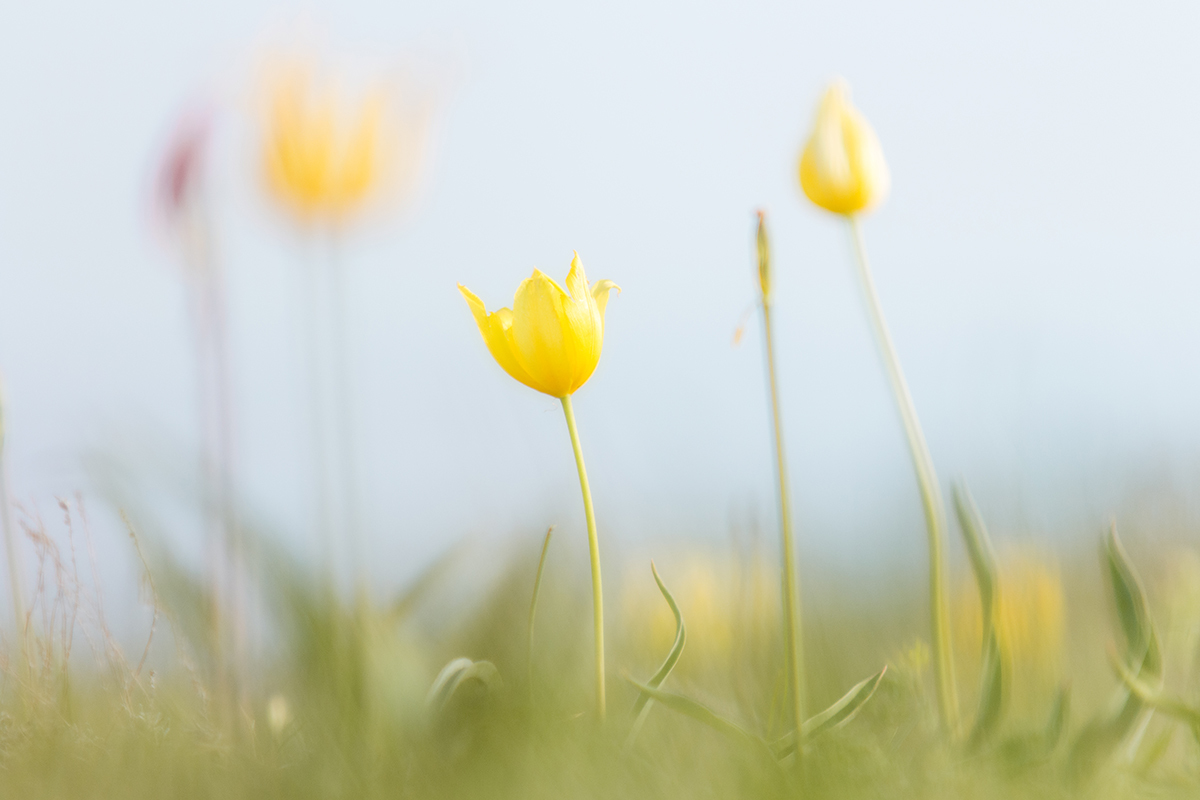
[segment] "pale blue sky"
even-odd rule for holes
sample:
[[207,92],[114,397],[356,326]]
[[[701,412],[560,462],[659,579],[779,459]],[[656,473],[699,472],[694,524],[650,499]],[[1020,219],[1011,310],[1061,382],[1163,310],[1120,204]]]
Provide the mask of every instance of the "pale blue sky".
[[[343,245],[357,310],[352,332],[374,569],[389,584],[465,532],[536,535],[549,522],[582,537],[578,488],[559,404],[512,381],[489,358],[454,283],[464,281],[494,308],[535,265],[560,278],[578,249],[592,279],[613,278],[625,291],[610,302],[604,360],[575,402],[602,528],[631,542],[658,534],[719,536],[753,508],[769,527],[774,501],[758,319],[736,349],[731,336],[753,299],[752,210],[768,209],[777,259],[782,388],[802,550],[817,559],[922,550],[921,516],[904,442],[855,288],[845,227],[800,197],[793,167],[822,86],[842,74],[879,134],[893,173],[893,195],[865,224],[880,291],[940,473],[966,476],[985,505],[1010,527],[1092,524],[1142,484],[1190,480],[1200,448],[1200,227],[1200,64],[1195,55],[1200,8],[1188,3],[666,3],[261,3],[10,3],[0,14],[0,359],[10,399],[11,462],[16,493],[50,508],[52,495],[91,490],[79,459],[88,449],[166,437],[188,442],[195,416],[190,343],[181,285],[147,218],[149,176],[174,118],[194,97],[217,94],[235,113],[263,44],[305,17],[331,50],[384,61],[417,53],[448,87],[422,200],[401,223],[372,222]],[[227,121],[212,178],[233,311],[241,475],[246,492],[283,527],[298,531],[306,506],[306,445],[293,311],[301,244],[258,192],[244,119]],[[119,545],[112,520],[97,510],[98,524]]]

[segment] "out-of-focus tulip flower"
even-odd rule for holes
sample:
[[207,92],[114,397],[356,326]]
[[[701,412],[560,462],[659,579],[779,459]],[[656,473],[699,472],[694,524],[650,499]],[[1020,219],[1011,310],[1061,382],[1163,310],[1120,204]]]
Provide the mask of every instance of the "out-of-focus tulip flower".
[[587,381],[596,367],[601,354],[604,334],[604,314],[610,290],[620,288],[608,279],[590,286],[576,252],[566,282],[569,294],[552,279],[538,270],[522,282],[516,293],[512,309],[505,308],[489,313],[480,299],[462,284],[458,287],[466,299],[491,354],[508,374],[525,385],[549,395],[561,398],[571,395]]
[[319,219],[336,221],[361,208],[371,194],[379,190],[395,163],[398,133],[389,123],[387,97],[382,90],[373,90],[351,106],[327,85],[318,85],[310,68],[293,66],[280,70],[270,85],[267,100],[263,153],[267,183],[272,193],[308,224]]
[[996,622],[1001,646],[1015,662],[1043,674],[1056,672],[1061,656],[1064,628],[1064,602],[1062,586],[1057,570],[1045,562],[1023,553],[1002,566],[1000,572],[1000,590]]
[[885,198],[890,185],[890,174],[877,136],[866,120],[850,102],[848,85],[839,79],[829,87],[821,101],[812,133],[803,150],[799,166],[799,176],[801,187],[810,200],[826,210],[843,215],[852,215],[875,206]]
[[[1017,711],[1027,710],[1034,714],[1058,688],[1065,641],[1065,601],[1059,572],[1050,561],[1029,550],[1018,550],[1002,560],[999,566],[995,618],[995,623],[1001,650],[1011,676],[1011,697],[1015,702]],[[969,602],[967,596],[975,592],[973,585],[962,589],[963,600],[958,603],[961,650],[959,659],[972,666],[978,654],[967,651],[980,643],[982,620],[978,603]]]
[[[779,569],[764,558],[741,559],[729,553],[691,552],[672,559],[670,568],[664,568],[663,577],[680,607],[687,629],[686,655],[677,666],[678,674],[693,677],[708,675],[718,679],[729,678],[733,665],[770,651],[770,643],[777,640],[780,622]],[[652,582],[647,580],[644,562],[638,562],[623,585],[622,606],[626,620],[622,628],[631,634],[631,644],[651,658],[660,659],[669,649],[675,634],[675,618]]]
[[196,200],[200,187],[206,152],[211,134],[212,118],[209,112],[189,114],[182,119],[173,135],[159,168],[156,191],[156,201],[159,213],[168,221],[176,221],[188,211]]

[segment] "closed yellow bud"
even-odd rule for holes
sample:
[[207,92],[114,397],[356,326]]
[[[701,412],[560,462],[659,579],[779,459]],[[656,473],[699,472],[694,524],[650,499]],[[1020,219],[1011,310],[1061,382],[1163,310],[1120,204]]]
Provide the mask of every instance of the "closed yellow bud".
[[468,303],[490,353],[508,374],[525,385],[549,395],[561,398],[571,395],[589,379],[600,359],[604,333],[604,314],[610,289],[618,288],[612,281],[602,280],[590,287],[576,252],[566,282],[569,294],[539,269],[522,282],[515,295],[513,306],[489,313],[480,299],[462,284],[457,285]]
[[869,209],[883,200],[890,186],[890,175],[877,136],[865,119],[849,101],[848,87],[843,80],[837,80],[828,88],[820,104],[812,133],[802,152],[799,167],[800,184],[807,197],[818,206],[835,213],[849,215]]

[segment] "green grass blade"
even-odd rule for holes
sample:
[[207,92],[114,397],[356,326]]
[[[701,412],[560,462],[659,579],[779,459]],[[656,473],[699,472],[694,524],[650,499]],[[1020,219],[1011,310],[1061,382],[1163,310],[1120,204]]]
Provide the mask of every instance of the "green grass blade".
[[1071,769],[1076,779],[1087,777],[1101,761],[1109,758],[1143,717],[1147,708],[1155,708],[1145,700],[1160,690],[1163,666],[1161,651],[1142,586],[1112,524],[1106,538],[1104,555],[1120,627],[1125,639],[1125,653],[1122,662],[1123,669],[1136,679],[1135,688],[1125,684],[1116,700],[1118,706],[1114,711],[1091,722],[1078,734],[1071,754]]
[[661,690],[638,682],[626,676],[628,682],[643,693],[671,710],[691,718],[722,734],[730,740],[746,748],[752,753],[777,767],[777,761],[767,743],[760,737],[719,715],[706,706],[685,696]]
[[1148,684],[1131,671],[1114,653],[1110,652],[1109,656],[1111,665],[1117,675],[1132,695],[1145,704],[1192,727],[1200,726],[1200,709],[1193,708],[1179,699],[1166,696]]
[[[835,728],[841,727],[854,718],[875,692],[887,671],[886,666],[877,673],[853,686],[850,690],[825,710],[804,721],[801,730],[804,740],[811,740]],[[790,732],[770,745],[778,758],[784,758],[795,750],[795,732]]]
[[539,559],[534,582],[528,618],[527,637],[527,662],[529,693],[532,700],[534,681],[533,655],[534,649],[534,632],[537,606],[546,559],[554,527],[552,524],[546,532]]
[[[650,679],[647,684],[651,689],[657,689],[669,675],[682,654],[686,640],[686,629],[681,612],[675,600],[665,585],[657,571],[655,564],[651,560],[651,571],[659,589],[671,610],[676,622],[676,632],[673,644],[666,658],[658,670]],[[636,739],[643,725],[653,701],[652,696],[642,691],[635,702],[632,712],[636,718],[625,743],[626,748],[630,747]]]
[[1119,539],[1114,524],[1110,529],[1106,542],[1106,557],[1118,619],[1126,640],[1126,662],[1130,664],[1140,664],[1137,675],[1143,680],[1161,677],[1162,666],[1160,650],[1143,588]]
[[1052,752],[1057,746],[1066,730],[1070,712],[1070,689],[1066,686],[1062,686],[1057,693],[1054,704],[1043,738],[1046,753]]
[[1002,718],[1005,699],[1004,691],[1006,666],[1003,659],[996,622],[996,611],[999,598],[999,582],[995,556],[983,519],[968,490],[962,486],[955,486],[952,493],[954,506],[979,591],[982,612],[983,648],[980,696],[975,720],[968,741],[970,747],[978,747],[996,730]]
[[951,490],[956,513],[961,527],[968,554],[980,593],[985,628],[992,628],[994,621],[995,600],[998,586],[996,561],[990,539],[980,513],[968,490],[964,486],[957,485]]

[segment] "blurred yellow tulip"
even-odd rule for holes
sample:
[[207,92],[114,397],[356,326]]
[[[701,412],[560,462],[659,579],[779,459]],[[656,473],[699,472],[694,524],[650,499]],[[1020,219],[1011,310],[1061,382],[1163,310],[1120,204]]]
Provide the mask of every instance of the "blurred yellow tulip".
[[802,152],[799,167],[800,184],[807,197],[817,205],[834,213],[850,215],[869,209],[883,200],[890,186],[890,176],[878,138],[866,120],[850,102],[848,85],[839,79],[828,88],[820,104],[812,133]]
[[610,289],[620,289],[612,281],[602,280],[590,287],[576,252],[566,282],[570,295],[539,269],[522,282],[515,295],[513,306],[489,313],[480,299],[462,284],[457,285],[468,303],[490,352],[508,374],[525,385],[549,395],[560,398],[570,396],[590,378],[600,358],[604,333],[604,314]]
[[335,93],[316,84],[311,69],[294,65],[278,71],[271,83],[267,100],[263,153],[267,182],[271,191],[307,223],[320,218],[337,220],[360,207],[371,193],[379,188],[390,153],[389,132],[386,123],[386,96],[382,90],[374,90],[348,111]]
[[[780,621],[780,608],[778,567],[765,558],[756,556],[743,558],[735,554],[699,550],[673,556],[670,567],[663,570],[663,578],[678,603],[686,625],[687,639],[684,655],[676,668],[677,674],[692,677],[703,675],[728,676],[737,662],[752,658],[752,651],[763,654],[778,636]],[[626,621],[623,627],[631,636],[629,643],[652,659],[661,659],[670,647],[675,634],[675,619],[652,582],[647,580],[644,561],[639,560],[622,587],[622,606]]]
[[[999,568],[995,620],[1001,651],[1008,668],[1011,699],[1016,701],[1017,711],[1028,710],[1037,711],[1058,688],[1065,648],[1065,601],[1060,573],[1051,561],[1031,549],[1021,548],[1002,559]],[[976,592],[973,584],[964,585],[957,607],[961,663],[973,668],[978,660],[978,648],[982,633],[982,616],[977,600],[973,603],[967,598]]]

